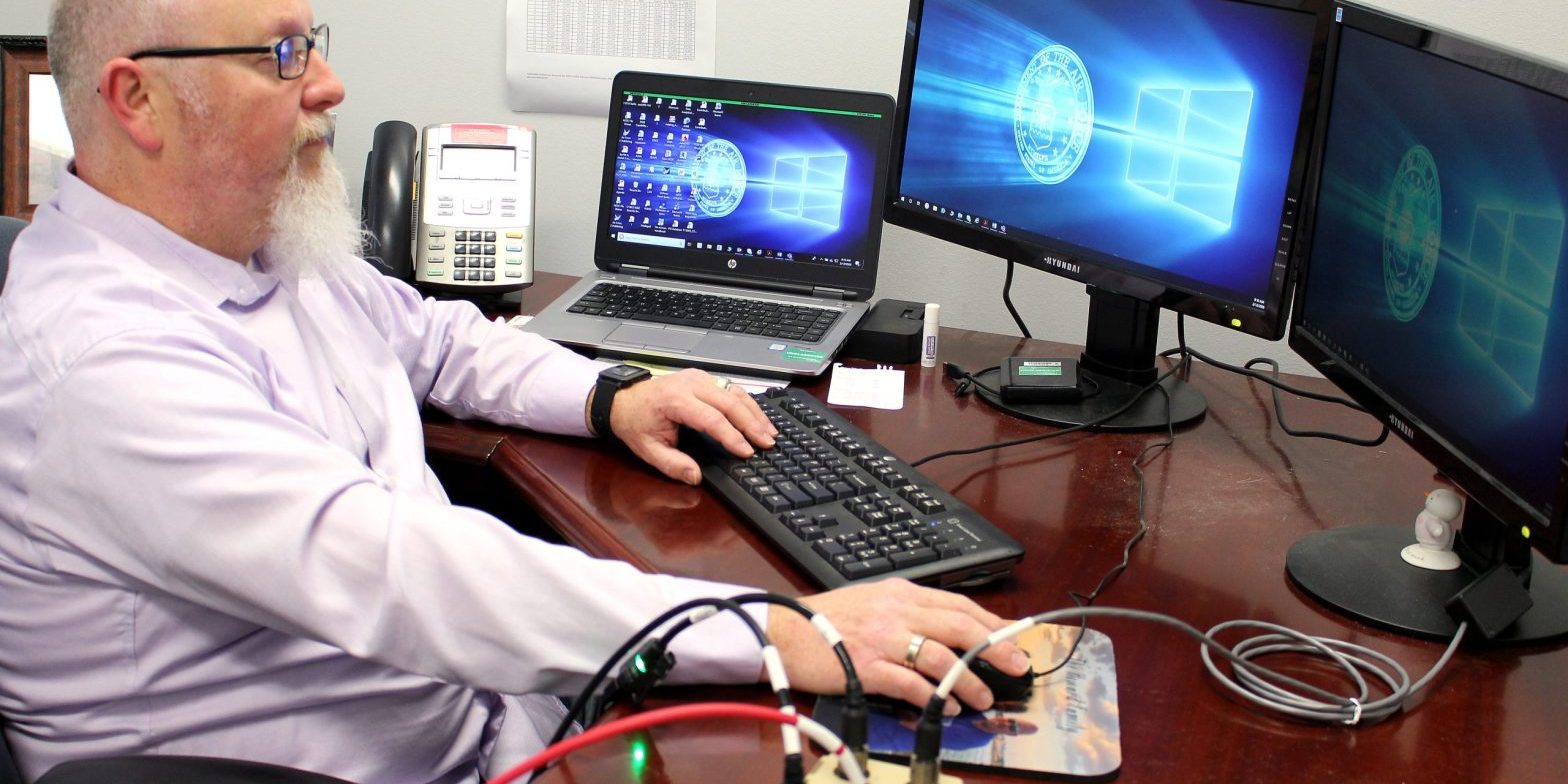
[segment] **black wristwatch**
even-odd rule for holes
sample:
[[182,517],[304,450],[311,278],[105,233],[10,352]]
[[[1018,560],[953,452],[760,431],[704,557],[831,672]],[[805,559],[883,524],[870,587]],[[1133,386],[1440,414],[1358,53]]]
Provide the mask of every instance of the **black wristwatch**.
[[610,419],[611,408],[616,393],[623,388],[651,377],[651,372],[645,368],[622,364],[609,367],[599,373],[589,414],[590,426],[598,437],[608,437],[613,436]]

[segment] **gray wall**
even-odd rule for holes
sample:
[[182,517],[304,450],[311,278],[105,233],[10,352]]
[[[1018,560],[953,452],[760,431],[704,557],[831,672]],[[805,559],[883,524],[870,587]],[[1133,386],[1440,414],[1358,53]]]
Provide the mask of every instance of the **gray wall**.
[[[403,119],[415,125],[462,120],[523,123],[537,129],[539,146],[538,269],[579,274],[589,270],[604,122],[601,118],[514,114],[507,108],[504,75],[504,1],[390,2],[383,0],[315,0],[316,17],[333,27],[332,63],[349,89],[340,113],[337,149],[350,184],[359,182],[374,126],[384,119]],[[738,78],[896,92],[907,2],[903,0],[718,0],[718,74]],[[889,225],[885,232],[878,296],[942,303],[944,324],[1011,334],[1017,331],[999,302],[1004,265],[996,259]],[[1374,0],[1370,4],[1562,63],[1568,62],[1568,3],[1558,0]],[[1023,270],[1014,283],[1014,299],[1035,336],[1073,343],[1082,342],[1087,302],[1081,285],[1039,271]],[[1187,335],[1193,346],[1233,362],[1264,354],[1285,361],[1287,370],[1308,372],[1283,343],[1272,344],[1193,321]],[[43,34],[46,27],[48,0],[7,0],[0,34]],[[1164,345],[1174,344],[1174,319],[1168,313],[1160,334]]]

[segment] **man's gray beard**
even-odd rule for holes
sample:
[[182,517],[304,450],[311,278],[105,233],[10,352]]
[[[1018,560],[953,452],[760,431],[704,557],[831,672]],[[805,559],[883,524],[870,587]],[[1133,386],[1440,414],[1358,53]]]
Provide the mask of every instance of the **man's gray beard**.
[[295,157],[287,173],[270,220],[264,254],[271,271],[281,277],[335,279],[356,265],[365,263],[357,257],[362,253],[364,233],[349,204],[343,175],[330,153],[322,152],[316,172],[309,174],[302,170],[299,156]]

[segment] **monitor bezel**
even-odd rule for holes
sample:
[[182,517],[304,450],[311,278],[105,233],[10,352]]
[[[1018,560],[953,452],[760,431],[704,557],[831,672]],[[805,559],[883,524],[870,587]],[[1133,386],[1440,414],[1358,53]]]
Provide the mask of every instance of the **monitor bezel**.
[[[1322,176],[1321,157],[1314,165],[1305,195],[1302,228],[1296,246],[1298,280],[1293,298],[1288,343],[1293,351],[1399,436],[1446,477],[1500,521],[1524,519],[1532,525],[1527,536],[1520,525],[1505,525],[1505,534],[1517,541],[1524,540],[1554,562],[1568,564],[1568,432],[1564,433],[1563,456],[1559,464],[1558,486],[1550,513],[1531,504],[1461,450],[1437,427],[1403,406],[1369,378],[1342,361],[1333,348],[1313,335],[1303,320],[1317,202]],[[1323,151],[1332,117],[1332,92],[1336,74],[1337,54],[1343,29],[1351,28],[1409,47],[1416,47],[1449,61],[1568,101],[1568,71],[1527,55],[1385,13],[1341,2],[1334,5],[1335,23],[1331,25],[1328,54],[1330,66],[1323,72],[1323,96],[1312,143],[1313,150]],[[1500,73],[1501,68],[1520,73],[1533,69],[1537,77],[1555,77],[1530,79]]]
[[1050,241],[998,234],[909,206],[901,201],[901,180],[922,12],[927,0],[910,0],[887,190],[887,222],[1085,284],[1091,287],[1147,301],[1156,306],[1270,340],[1277,340],[1285,334],[1293,273],[1292,259],[1298,210],[1308,168],[1308,142],[1312,135],[1324,59],[1328,0],[1214,0],[1314,15],[1318,17],[1309,62],[1279,225],[1288,238],[1270,262],[1274,266],[1264,310],[1259,311],[1249,303],[1229,301],[1150,267],[1145,274],[1126,268],[1134,263],[1060,240]]

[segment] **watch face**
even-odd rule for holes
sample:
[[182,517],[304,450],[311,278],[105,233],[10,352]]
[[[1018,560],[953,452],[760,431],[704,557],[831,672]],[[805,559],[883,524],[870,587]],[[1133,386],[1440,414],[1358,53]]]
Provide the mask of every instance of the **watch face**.
[[617,365],[602,371],[601,375],[624,381],[632,379],[649,373],[647,369],[628,365]]

